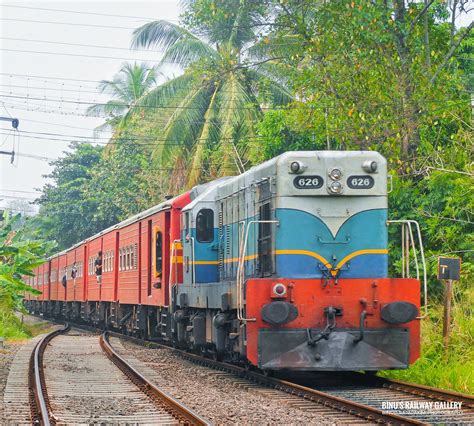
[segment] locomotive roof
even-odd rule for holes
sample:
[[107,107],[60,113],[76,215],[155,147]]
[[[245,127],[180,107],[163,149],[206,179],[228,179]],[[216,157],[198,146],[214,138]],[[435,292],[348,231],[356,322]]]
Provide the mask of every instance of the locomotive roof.
[[338,160],[361,157],[377,159],[380,163],[386,163],[385,159],[382,155],[375,151],[329,151],[289,151],[253,167],[242,174],[218,181],[205,192],[201,194],[182,210],[192,209],[199,201],[207,200],[212,193],[215,200],[220,200],[231,196],[243,188],[253,183],[266,179],[271,175],[270,171],[279,167],[287,167],[288,161],[298,159],[312,158]]

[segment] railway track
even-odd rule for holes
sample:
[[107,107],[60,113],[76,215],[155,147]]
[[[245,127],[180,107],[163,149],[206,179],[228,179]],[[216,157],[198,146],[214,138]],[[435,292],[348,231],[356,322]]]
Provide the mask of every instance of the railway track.
[[[286,393],[301,400],[300,408],[308,409],[312,406],[319,405],[344,414],[344,421],[347,415],[358,421],[364,420],[372,423],[396,425],[459,424],[474,424],[474,396],[457,393],[399,381],[356,373],[341,375],[337,384],[329,384],[310,375],[303,379],[294,378],[287,380],[268,376],[236,365],[220,362],[158,343],[151,342],[114,332],[108,332],[112,336],[127,340],[133,343],[151,348],[158,348],[172,351],[188,361],[233,375],[237,379],[247,383],[250,391],[254,385]],[[461,404],[457,410],[439,409],[454,403]],[[85,326],[86,329],[95,330],[91,327]]]
[[[111,333],[116,337],[149,347],[162,348],[173,351],[188,361],[234,375],[241,385],[246,386],[242,380],[249,382],[249,391],[256,385],[283,392],[303,400],[297,407],[310,410],[315,404],[329,408],[354,417],[375,423],[397,425],[458,424],[474,424],[474,397],[467,395],[389,379],[357,373],[338,375],[338,383],[331,386],[318,384],[316,376],[309,374],[310,379],[298,380],[299,379],[284,380],[272,377],[234,365],[220,362],[154,342],[150,342],[117,333]],[[436,407],[442,408],[453,403],[461,404],[459,410],[436,409]],[[342,424],[348,422],[346,416],[339,419]],[[323,380],[320,375],[319,380],[327,382],[327,377]],[[409,413],[404,416],[396,412]],[[398,407],[395,411],[392,407]]]
[[99,337],[69,332],[68,326],[47,335],[38,342],[31,356],[29,376],[31,413],[32,423],[48,426],[58,424],[105,424],[171,424],[208,425],[207,421],[162,390],[158,388],[141,375],[113,350],[105,333]]
[[[274,377],[269,377],[257,372],[248,370],[238,366],[213,360],[156,343],[152,343],[115,333],[116,337],[124,338],[138,344],[152,347],[169,349],[186,359],[194,363],[230,373],[244,380],[263,386],[288,393],[304,400],[304,404],[299,407],[311,408],[311,402],[320,405],[375,423],[397,425],[458,424],[474,424],[474,397],[469,395],[373,376],[357,373],[339,376],[338,383],[332,386],[321,385],[313,375],[312,380],[284,380]],[[458,409],[452,410],[443,408],[455,404],[460,405]],[[396,411],[409,414],[400,415]],[[323,382],[328,380],[327,375]]]

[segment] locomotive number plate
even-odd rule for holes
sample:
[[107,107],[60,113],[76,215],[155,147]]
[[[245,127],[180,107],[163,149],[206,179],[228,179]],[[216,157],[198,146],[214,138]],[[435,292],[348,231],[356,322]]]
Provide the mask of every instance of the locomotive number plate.
[[373,187],[375,182],[374,183],[374,179],[370,176],[365,175],[363,176],[350,176],[347,180],[347,184],[349,188],[354,189],[369,189]]
[[320,176],[312,175],[308,175],[306,176],[302,176],[296,177],[293,181],[295,187],[299,189],[317,189],[322,187],[323,185],[323,178]]

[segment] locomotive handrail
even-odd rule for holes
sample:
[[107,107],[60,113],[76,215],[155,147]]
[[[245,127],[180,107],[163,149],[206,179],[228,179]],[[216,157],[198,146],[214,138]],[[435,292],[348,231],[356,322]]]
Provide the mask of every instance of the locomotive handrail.
[[[176,255],[176,244],[181,243],[181,239],[175,239],[172,243],[171,247],[170,266],[169,290],[169,312],[172,313],[174,308],[172,303],[173,287],[177,285],[178,279],[178,271]],[[172,280],[173,270],[173,262],[174,264],[174,280]]]
[[[419,268],[417,252],[415,246],[414,237],[412,227],[413,224],[416,228],[416,231],[420,248],[420,255],[422,263],[423,271],[423,285],[424,305],[425,315],[422,317],[417,317],[420,319],[426,317],[428,313],[428,303],[427,280],[427,273],[423,242],[422,240],[420,227],[418,222],[414,220],[387,220],[387,224],[402,224],[402,236],[405,229],[405,225],[408,229],[409,233],[409,244],[411,244],[414,254],[415,265],[417,272],[417,278],[419,281]],[[407,254],[405,251],[406,249],[404,244],[402,244],[402,259],[405,259],[405,255],[407,255],[407,265],[408,265],[409,261],[409,249]],[[409,275],[409,265],[407,268],[407,272]],[[402,273],[405,274],[405,269]]]
[[248,238],[249,234],[250,226],[251,225],[258,223],[280,224],[278,220],[252,220],[247,223],[246,230],[245,227],[245,221],[239,222],[242,226],[242,230],[245,229],[245,237],[240,247],[239,253],[239,257],[237,273],[237,319],[243,322],[256,321],[256,318],[244,318],[244,307],[243,301],[244,297],[243,292],[243,284],[245,280],[245,259],[246,255]]
[[195,241],[194,237],[189,237],[189,238],[191,245],[191,255],[192,263],[191,261],[192,266],[191,273],[192,276],[191,283],[194,288],[196,283],[195,272]]

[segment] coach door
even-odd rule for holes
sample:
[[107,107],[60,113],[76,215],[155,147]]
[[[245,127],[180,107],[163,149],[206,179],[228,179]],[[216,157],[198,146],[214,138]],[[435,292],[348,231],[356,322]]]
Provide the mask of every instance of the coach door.
[[[273,240],[272,235],[273,227],[271,223],[258,223],[258,260],[257,269],[258,273],[261,277],[270,276],[273,272]],[[271,199],[271,191],[270,186],[271,184],[269,180],[265,180],[257,185],[259,221],[268,221],[273,220],[272,216]]]

